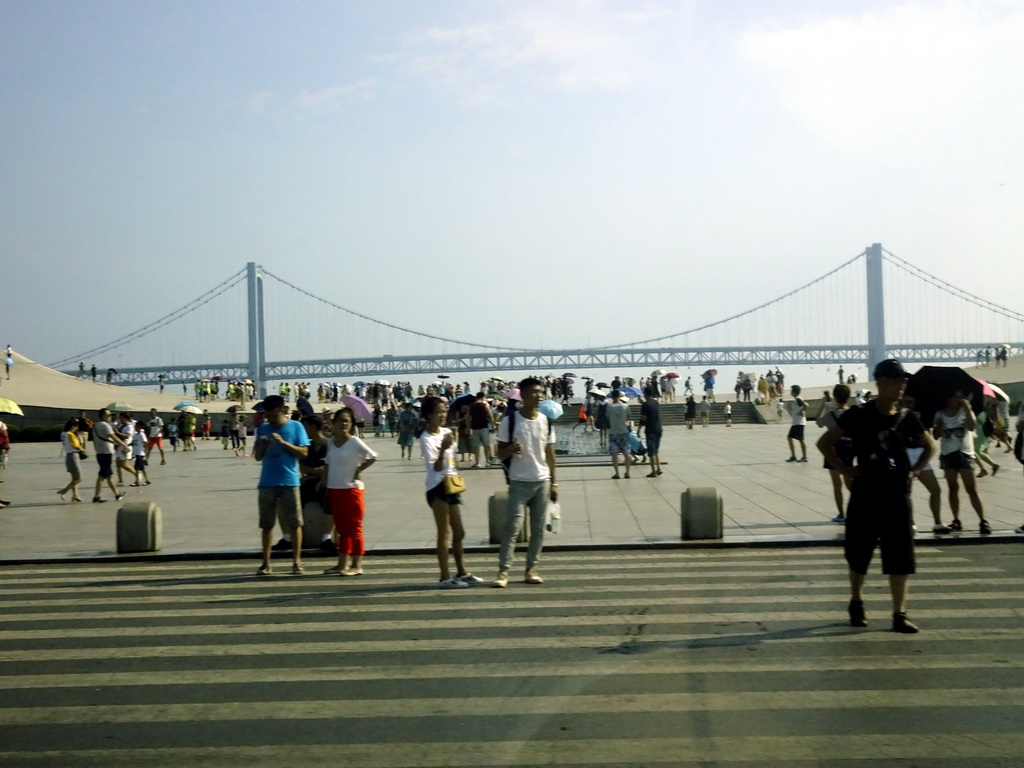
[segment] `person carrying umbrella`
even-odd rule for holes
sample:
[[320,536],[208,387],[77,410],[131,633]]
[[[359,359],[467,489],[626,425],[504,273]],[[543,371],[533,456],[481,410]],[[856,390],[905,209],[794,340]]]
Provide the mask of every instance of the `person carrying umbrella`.
[[953,519],[950,528],[954,531],[962,531],[962,523],[959,518],[959,482],[963,483],[971,504],[979,519],[979,533],[991,534],[991,526],[985,518],[983,506],[978,492],[973,469],[976,458],[974,445],[976,417],[964,392],[959,389],[948,398],[945,408],[936,412],[933,424],[933,435],[940,440],[940,467],[943,471],[948,485],[949,501]]
[[[908,577],[916,571],[910,483],[927,464],[935,449],[934,441],[914,412],[900,406],[908,376],[899,360],[889,359],[879,363],[873,371],[879,395],[872,401],[846,410],[818,441],[817,446],[830,466],[853,480],[847,514],[844,551],[850,574],[851,598],[848,607],[850,624],[859,628],[867,625],[863,594],[864,581],[875,548],[881,546],[882,571],[889,576],[893,610],[892,632],[916,633],[919,629],[908,620],[906,610]],[[844,436],[850,439],[857,466],[851,466],[836,452],[837,445]],[[912,465],[906,451],[909,446],[924,448]]]

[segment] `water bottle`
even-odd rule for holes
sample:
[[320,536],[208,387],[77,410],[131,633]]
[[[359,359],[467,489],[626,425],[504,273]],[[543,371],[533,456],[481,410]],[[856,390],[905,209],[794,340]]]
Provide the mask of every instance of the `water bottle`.
[[546,527],[549,532],[556,534],[558,534],[560,530],[560,523],[561,519],[560,506],[559,502],[550,502],[548,508],[549,519]]

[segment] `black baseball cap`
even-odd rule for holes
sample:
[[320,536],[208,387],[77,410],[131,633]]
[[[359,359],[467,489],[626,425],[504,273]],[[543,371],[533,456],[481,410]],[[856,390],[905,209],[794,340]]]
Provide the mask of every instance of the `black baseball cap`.
[[901,378],[909,378],[910,374],[906,372],[901,363],[895,359],[887,359],[878,363],[875,367],[873,377],[876,380],[880,378],[898,379]]

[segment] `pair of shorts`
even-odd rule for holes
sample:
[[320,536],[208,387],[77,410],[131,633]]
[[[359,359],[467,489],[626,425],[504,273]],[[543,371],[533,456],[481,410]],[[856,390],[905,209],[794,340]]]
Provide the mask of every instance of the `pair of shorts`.
[[[841,461],[846,467],[852,467],[855,461],[856,455],[852,440],[846,436],[838,440],[835,444],[835,450]],[[827,459],[823,461],[823,468],[829,470],[839,470],[832,466]]]
[[137,471],[143,471],[146,467],[148,463],[145,458],[145,457],[140,455],[134,457],[134,469]]
[[940,468],[944,470],[949,469],[973,469],[975,457],[973,455],[958,451],[940,456]]
[[299,488],[295,486],[272,486],[258,488],[259,528],[266,530],[272,529],[277,521],[283,528],[297,529],[303,525],[299,494]]
[[608,440],[608,449],[610,454],[614,455],[619,453],[624,454],[630,453],[630,448],[629,444],[628,433],[621,434],[610,434]]
[[96,457],[99,468],[98,476],[101,478],[110,478],[113,474],[113,454],[97,454]]
[[435,500],[440,499],[450,506],[462,505],[461,493],[450,494],[445,491],[445,486],[444,479],[434,487],[426,491],[426,499],[428,506],[432,507]]
[[[921,448],[906,448],[909,463],[911,467],[915,466],[925,448],[921,447]],[[930,462],[923,467],[922,472],[932,472],[933,470]]]
[[148,438],[147,443],[148,447],[152,448],[155,447],[158,449],[162,449],[162,436],[158,435],[156,437],[152,436]]
[[662,432],[646,432],[647,452],[650,455],[658,455],[662,436]]
[[[894,487],[890,494],[884,495],[876,492],[868,494],[859,493],[855,483],[848,508],[845,529],[844,554],[850,569],[861,576],[867,573],[875,548],[880,547],[883,574],[906,575],[915,573],[916,565],[910,499],[901,488]],[[863,475],[857,480],[864,481]]]
[[786,438],[801,441],[804,440],[805,425],[792,425],[789,430]]
[[478,451],[480,447],[491,447],[491,433],[489,428],[473,429],[472,432],[472,446],[474,451]]

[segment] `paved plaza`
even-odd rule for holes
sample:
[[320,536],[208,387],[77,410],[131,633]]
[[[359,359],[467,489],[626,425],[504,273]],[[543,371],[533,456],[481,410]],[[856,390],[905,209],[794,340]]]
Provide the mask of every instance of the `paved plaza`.
[[[666,427],[662,447],[664,476],[648,480],[646,465],[637,465],[630,480],[613,480],[608,457],[565,459],[558,470],[563,515],[561,533],[547,535],[548,546],[636,546],[680,543],[680,494],[690,486],[714,486],[721,491],[725,509],[724,544],[840,542],[843,528],[829,521],[835,514],[830,481],[812,444],[808,463],[789,464],[785,425],[739,425],[703,428]],[[163,553],[256,553],[259,544],[255,491],[260,467],[251,459],[237,458],[217,441],[199,441],[198,453],[168,453],[168,463],[151,462],[149,488],[129,488],[128,500],[153,500],[163,511]],[[15,444],[0,496],[14,503],[0,512],[0,561],[114,554],[117,503],[63,503],[55,493],[67,480],[57,444]],[[421,460],[402,461],[395,440],[371,437],[366,440],[381,457],[365,474],[367,506],[365,530],[368,552],[433,550],[435,534],[432,516],[424,500],[424,472]],[[1008,536],[1024,522],[1024,475],[1012,454],[999,453],[1000,473],[978,480],[995,537]],[[468,547],[487,547],[487,504],[490,494],[505,487],[501,469],[465,470],[469,489],[464,497]],[[931,519],[921,485],[914,485],[915,515],[923,540],[931,539]],[[976,516],[962,497],[965,531],[954,538],[977,538]],[[95,479],[95,462],[87,460],[82,496],[90,500]],[[944,494],[943,519],[949,522],[949,507]],[[813,442],[819,433],[812,423],[808,433]]]

